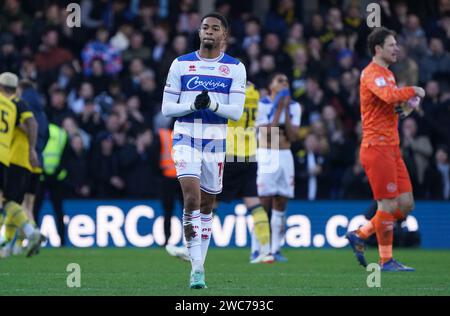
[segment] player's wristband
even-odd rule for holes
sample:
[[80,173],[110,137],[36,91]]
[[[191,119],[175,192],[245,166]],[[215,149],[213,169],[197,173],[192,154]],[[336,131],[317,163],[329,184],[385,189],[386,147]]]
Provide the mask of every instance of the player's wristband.
[[[219,103],[217,102],[212,101],[210,107],[210,108],[213,112],[217,112],[217,111],[219,107]],[[215,104],[215,108],[214,106]]]

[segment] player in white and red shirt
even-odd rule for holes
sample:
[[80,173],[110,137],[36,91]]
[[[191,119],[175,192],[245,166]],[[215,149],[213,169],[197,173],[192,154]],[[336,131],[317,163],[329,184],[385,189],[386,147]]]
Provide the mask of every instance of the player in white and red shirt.
[[299,103],[291,99],[289,89],[289,82],[287,76],[282,73],[274,73],[269,81],[269,94],[259,101],[256,125],[259,129],[257,158],[258,162],[257,179],[257,190],[262,205],[267,212],[272,211],[271,220],[271,251],[275,261],[288,261],[280,252],[281,245],[284,238],[287,200],[294,197],[294,180],[295,176],[294,161],[291,149],[291,143],[297,140],[298,136],[301,118],[301,107]]
[[184,235],[192,266],[190,288],[206,288],[203,267],[211,236],[212,211],[216,195],[221,192],[228,119],[237,120],[241,117],[245,101],[246,79],[246,70],[242,63],[221,51],[221,44],[227,38],[228,24],[224,17],[216,13],[211,13],[202,18],[199,34],[201,43],[198,51],[181,56],[174,60],[170,68],[163,96],[162,112],[165,116],[177,118],[174,128],[173,143],[173,157],[179,181],[182,188],[184,201],[183,220]]

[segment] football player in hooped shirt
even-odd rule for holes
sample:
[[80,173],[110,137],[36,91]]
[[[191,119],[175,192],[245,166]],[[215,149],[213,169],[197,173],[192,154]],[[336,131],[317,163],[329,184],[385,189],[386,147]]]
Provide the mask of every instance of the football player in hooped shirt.
[[216,195],[221,193],[228,119],[237,120],[241,117],[245,101],[246,79],[246,71],[244,65],[236,59],[229,56],[221,51],[221,43],[227,39],[228,23],[224,17],[216,13],[210,13],[202,18],[199,34],[201,44],[199,50],[176,58],[171,65],[163,95],[162,112],[165,116],[177,118],[173,133],[173,157],[184,200],[183,219],[184,235],[192,266],[190,281],[190,288],[206,288],[204,264],[211,236],[212,218],[212,211]]

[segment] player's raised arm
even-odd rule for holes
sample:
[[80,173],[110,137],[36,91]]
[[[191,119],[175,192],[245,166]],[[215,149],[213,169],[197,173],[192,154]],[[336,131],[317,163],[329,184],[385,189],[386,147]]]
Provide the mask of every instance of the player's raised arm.
[[279,73],[275,73],[269,80],[269,87],[270,95],[262,101],[259,105],[257,121],[257,126],[261,126],[270,127],[279,126],[280,119],[283,112],[289,113],[290,94],[289,89],[288,79],[285,74]]
[[387,82],[387,78],[380,74],[370,74],[362,77],[362,83],[374,94],[384,102],[390,104],[394,104],[400,102],[405,102],[417,94],[415,88],[411,86],[407,87],[399,88],[393,86],[389,86]]
[[163,115],[167,117],[180,117],[192,113],[195,109],[193,103],[179,103],[179,100],[181,92],[181,77],[178,66],[178,60],[175,59],[172,63],[169,71],[163,95],[162,108],[161,110]]
[[[301,119],[301,108],[300,104],[296,103],[294,104],[292,109],[290,109],[290,97],[288,97],[287,100],[287,104],[285,110],[286,111],[285,118],[285,125],[286,135],[288,138],[290,142],[292,142],[296,141],[299,137],[299,130]],[[290,111],[292,111],[292,116],[290,112]]]
[[275,96],[274,103],[273,108],[272,106],[270,113],[268,114],[268,118],[269,124],[268,122],[267,126],[278,126],[281,115],[281,114],[288,106],[289,101],[287,95],[287,90],[282,90]]

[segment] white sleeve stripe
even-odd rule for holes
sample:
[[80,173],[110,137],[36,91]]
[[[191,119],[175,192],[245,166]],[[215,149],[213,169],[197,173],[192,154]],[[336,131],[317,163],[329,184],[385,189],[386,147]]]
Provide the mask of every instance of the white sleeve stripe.
[[246,93],[243,91],[233,90],[229,92],[232,93],[240,93],[245,95]]

